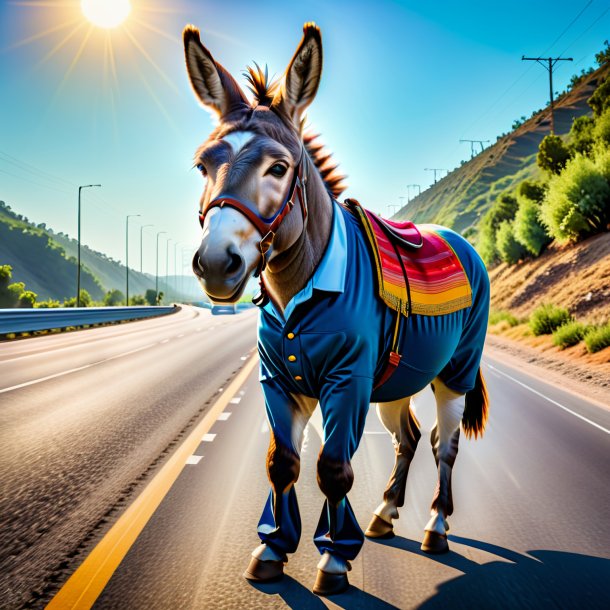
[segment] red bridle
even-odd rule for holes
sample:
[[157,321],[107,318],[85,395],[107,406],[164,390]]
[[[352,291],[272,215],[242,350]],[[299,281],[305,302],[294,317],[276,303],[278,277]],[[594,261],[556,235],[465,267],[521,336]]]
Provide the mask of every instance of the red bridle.
[[302,210],[304,227],[307,219],[307,203],[306,186],[307,180],[305,154],[303,148],[299,162],[295,168],[289,190],[279,210],[270,218],[262,217],[256,210],[239,200],[231,197],[220,196],[211,201],[205,211],[200,211],[199,216],[200,225],[203,229],[205,217],[210,210],[216,207],[232,207],[241,213],[250,221],[260,234],[262,238],[259,243],[259,250],[261,254],[261,260],[255,273],[256,277],[265,269],[267,262],[267,254],[271,246],[276,233],[283,221],[293,208],[298,198]]

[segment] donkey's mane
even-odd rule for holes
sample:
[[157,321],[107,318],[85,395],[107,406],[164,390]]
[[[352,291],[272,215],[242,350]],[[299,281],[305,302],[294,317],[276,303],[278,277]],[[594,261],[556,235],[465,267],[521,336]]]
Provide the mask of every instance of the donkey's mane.
[[[319,141],[319,135],[308,132],[303,134],[303,139],[307,151],[322,177],[326,188],[333,197],[338,198],[347,186],[344,184],[345,176],[339,173],[337,164],[331,161],[332,155]],[[278,79],[269,80],[267,65],[264,70],[254,61],[254,67],[248,66],[244,75],[248,82],[248,87],[254,97],[253,106],[265,106],[271,108],[279,88],[280,83]]]

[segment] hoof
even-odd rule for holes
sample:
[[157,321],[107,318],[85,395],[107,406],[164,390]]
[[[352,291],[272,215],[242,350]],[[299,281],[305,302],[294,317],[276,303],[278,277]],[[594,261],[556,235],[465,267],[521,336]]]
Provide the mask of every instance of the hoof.
[[243,575],[248,580],[258,582],[271,582],[279,580],[283,577],[283,572],[284,562],[280,560],[276,561],[270,560],[266,561],[260,560],[256,557],[252,557],[249,565]]
[[373,515],[373,517],[369,524],[367,529],[364,535],[370,538],[390,538],[394,536],[393,525],[387,522],[376,515]]
[[349,581],[346,573],[336,574],[331,574],[318,569],[318,573],[313,591],[316,595],[323,596],[338,594],[346,591],[349,587]]
[[439,534],[433,531],[425,531],[425,535],[421,547],[422,551],[429,554],[441,554],[449,552],[449,546],[447,540],[447,536]]

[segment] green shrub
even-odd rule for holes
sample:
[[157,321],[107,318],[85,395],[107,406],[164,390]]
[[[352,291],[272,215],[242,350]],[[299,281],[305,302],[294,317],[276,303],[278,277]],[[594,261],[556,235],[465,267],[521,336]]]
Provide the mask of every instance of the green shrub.
[[572,320],[571,316],[567,309],[557,307],[551,304],[543,304],[534,310],[530,318],[529,324],[532,331],[535,336],[553,333],[556,329]]
[[591,329],[584,337],[584,341],[587,349],[591,354],[602,350],[609,346],[610,346],[610,324],[605,324],[605,325]]
[[595,140],[594,131],[595,121],[590,116],[582,116],[575,119],[572,124],[569,134],[570,134],[570,148],[575,153],[579,153],[588,155],[591,151]]
[[602,143],[607,147],[610,143],[610,106],[604,110],[604,112],[595,120],[595,125],[593,129],[593,135],[596,140]]
[[499,261],[495,240],[495,231],[491,225],[491,224],[484,223],[480,230],[477,242],[477,249],[481,257],[487,266],[490,266]]
[[546,187],[544,183],[539,182],[532,180],[523,180],[519,185],[517,192],[518,194],[518,203],[521,199],[526,198],[532,201],[540,203],[544,198]]
[[489,315],[489,325],[494,325],[504,321],[508,323],[511,328],[519,324],[519,320],[512,314],[508,311],[502,310],[492,310]]
[[610,185],[591,159],[577,154],[567,165],[565,169],[560,175],[551,177],[549,189],[541,206],[540,217],[552,237],[562,242],[575,241],[582,237],[605,229],[609,217]]
[[36,302],[34,306],[36,308],[57,308],[61,306],[59,301],[58,300],[48,299],[49,300]]
[[532,254],[537,257],[543,249],[551,240],[539,218],[540,209],[540,205],[531,199],[521,198],[519,203],[519,207],[513,225],[515,239]]
[[157,304],[156,302],[157,298],[157,294],[155,290],[153,289],[147,289],[145,294],[144,297],[147,303],[152,306]]
[[[92,300],[90,295],[87,290],[81,288],[80,293],[80,307],[88,307],[92,306]],[[72,297],[63,301],[63,307],[76,307],[76,297]]]
[[514,233],[513,222],[506,220],[500,224],[496,234],[496,246],[500,259],[510,265],[515,264],[526,255],[526,250],[523,245],[516,240]]
[[135,295],[132,297],[130,297],[130,305],[135,305],[140,306],[147,305],[147,301],[143,295]]
[[553,332],[553,344],[563,349],[577,344],[583,339],[587,331],[587,326],[575,321],[573,321],[562,325]]
[[540,144],[537,156],[537,165],[542,169],[552,174],[559,174],[566,165],[571,155],[570,151],[563,141],[561,137],[552,134],[544,137]]
[[116,306],[124,304],[125,300],[125,296],[120,290],[116,289],[112,289],[105,294],[104,301],[104,306]]
[[606,108],[610,107],[610,78],[607,77],[597,88],[591,97],[588,101],[589,106],[593,109],[595,116],[600,116]]
[[596,168],[610,185],[610,146],[598,145],[594,149],[593,154],[594,164]]

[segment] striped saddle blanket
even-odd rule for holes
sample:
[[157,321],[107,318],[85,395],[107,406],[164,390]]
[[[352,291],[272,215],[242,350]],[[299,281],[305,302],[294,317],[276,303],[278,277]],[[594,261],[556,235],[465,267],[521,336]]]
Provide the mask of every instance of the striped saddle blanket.
[[351,199],[346,202],[349,208],[359,217],[371,246],[376,266],[380,298],[390,307],[405,316],[416,314],[432,316],[449,314],[472,305],[472,290],[462,264],[451,246],[435,230],[435,225],[416,225],[409,221],[399,222],[383,219]]

